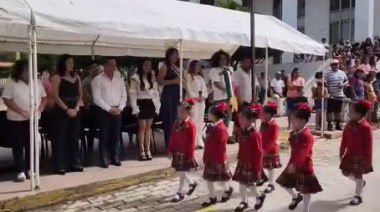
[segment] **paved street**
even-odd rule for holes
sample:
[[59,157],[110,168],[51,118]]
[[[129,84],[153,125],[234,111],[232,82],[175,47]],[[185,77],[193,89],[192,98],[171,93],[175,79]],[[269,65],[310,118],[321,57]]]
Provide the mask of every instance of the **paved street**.
[[[204,182],[200,177],[203,171],[201,170],[191,174],[201,184],[191,197],[187,197],[182,203],[175,204],[169,203],[177,188],[178,181],[176,177],[170,178],[157,182],[138,185],[111,193],[85,199],[80,201],[67,203],[63,205],[53,207],[45,210],[68,211],[123,211],[128,212],[141,211],[146,212],[153,211],[157,212],[162,211],[166,212],[177,211],[183,212],[188,211],[196,211],[201,209],[200,205],[203,201],[208,199],[206,186]],[[364,192],[364,202],[361,206],[355,207],[350,207],[347,204],[354,191],[354,184],[350,181],[342,176],[338,168],[338,150],[340,140],[318,140],[315,145],[314,152],[314,161],[316,170],[316,174],[322,184],[324,191],[316,195],[312,196],[312,211],[317,212],[376,212],[380,211],[380,207],[377,190],[380,190],[380,173],[377,168],[380,164],[380,145],[378,142],[380,138],[380,132],[375,132],[374,167],[376,172],[367,176],[367,185]],[[277,212],[288,211],[286,206],[290,203],[290,198],[278,185],[275,192],[267,196],[267,199],[261,211],[266,212]],[[224,204],[218,204],[212,208],[201,211],[232,211],[240,202],[238,187],[238,183],[233,183],[235,193],[232,200]],[[283,163],[287,163],[289,152],[283,152],[282,157]],[[250,205],[254,206],[254,198],[250,197]],[[301,207],[294,211],[301,211]]]

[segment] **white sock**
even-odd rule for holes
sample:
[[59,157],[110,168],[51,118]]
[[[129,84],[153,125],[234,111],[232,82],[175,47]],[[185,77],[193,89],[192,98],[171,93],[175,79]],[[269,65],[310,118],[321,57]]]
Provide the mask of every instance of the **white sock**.
[[285,188],[285,189],[292,197],[293,198],[297,198],[298,196],[298,195],[295,191],[294,189]]
[[240,192],[242,200],[242,202],[248,203],[247,187],[246,185],[240,184]]
[[222,185],[225,191],[228,191],[230,188],[230,182],[228,181],[226,182],[222,182]]
[[269,170],[268,169],[268,174],[269,182],[268,183],[272,185],[274,185],[274,178],[275,170],[273,169]]
[[303,212],[310,212],[311,195],[312,194],[304,194],[303,197]]
[[185,173],[183,174],[186,181],[190,184],[194,184],[194,180],[191,178],[189,176],[187,172],[183,172]]
[[355,182],[356,184],[355,195],[361,197],[363,189],[364,184],[364,180],[362,179],[356,179]]
[[354,176],[353,175],[349,175],[347,178],[356,183],[356,180]]
[[179,186],[177,192],[178,193],[182,194],[183,193],[183,189],[185,182],[185,174],[187,173],[183,172],[179,172]]
[[256,185],[254,185],[250,187],[251,190],[254,194],[256,198],[259,197],[261,197],[262,194],[259,192]]
[[209,197],[211,198],[215,198],[216,196],[215,197],[215,192],[214,183],[209,181],[207,181],[207,186],[209,193]]

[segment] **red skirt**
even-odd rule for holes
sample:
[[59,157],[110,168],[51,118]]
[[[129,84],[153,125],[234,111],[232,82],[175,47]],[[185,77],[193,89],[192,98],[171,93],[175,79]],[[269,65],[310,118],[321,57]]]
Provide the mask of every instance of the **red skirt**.
[[223,182],[231,180],[232,176],[232,174],[228,163],[220,164],[219,163],[205,162],[205,166],[203,174],[203,178],[208,181],[215,182]]
[[189,171],[190,169],[194,169],[198,168],[198,165],[195,159],[193,158],[189,158],[185,153],[175,152],[173,154],[172,162],[171,166],[177,171]]
[[278,178],[276,182],[283,187],[288,188],[293,188],[297,190],[299,192],[303,194],[312,194],[317,193],[322,191],[322,188],[318,180],[314,174],[315,173],[307,173],[297,172],[293,174],[289,174],[287,168],[286,168]]
[[234,173],[233,180],[245,185],[249,185],[248,186],[265,181],[265,182],[269,180],[268,179],[263,170],[259,171],[260,172],[255,171],[251,165],[238,162],[237,166]]
[[278,155],[268,154],[264,154],[263,161],[263,168],[271,170],[272,169],[277,169],[282,167],[282,165],[280,161],[280,156]]
[[347,157],[347,156],[342,159],[339,169],[340,168],[342,171],[343,175],[348,176],[352,175],[356,178],[357,178],[361,179],[363,174],[367,174],[373,172],[373,168],[371,164],[366,163],[363,157]]

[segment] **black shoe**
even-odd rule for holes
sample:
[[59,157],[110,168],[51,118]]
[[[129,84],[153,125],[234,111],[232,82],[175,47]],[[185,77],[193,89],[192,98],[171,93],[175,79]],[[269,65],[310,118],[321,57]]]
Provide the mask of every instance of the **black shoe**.
[[105,160],[101,160],[100,163],[100,167],[103,168],[108,168],[109,166],[108,167],[108,162]]
[[235,208],[235,212],[241,212],[245,210],[249,207],[247,202],[241,202],[238,207]]
[[119,159],[114,159],[111,161],[112,165],[117,166],[118,166],[118,167],[122,165],[122,164]]
[[65,169],[58,169],[54,171],[54,174],[63,175],[65,175],[66,171]]
[[223,196],[221,200],[222,203],[227,202],[229,199],[230,201],[230,198],[233,192],[233,188],[231,187],[230,186],[229,190],[224,192],[224,194],[227,196]]
[[171,202],[176,203],[182,201],[185,197],[185,195],[180,193],[177,193],[173,199],[172,198]]
[[230,136],[227,141],[227,144],[235,144],[236,143],[236,139],[235,136]]
[[328,123],[327,131],[333,131],[333,127],[331,123]]
[[189,185],[190,189],[189,190],[187,193],[187,195],[190,195],[188,196],[192,195],[192,194],[195,190],[198,185],[198,184],[199,183],[195,182]]
[[217,198],[215,197],[213,198],[209,198],[210,200],[211,201],[202,203],[202,207],[208,207],[212,205],[215,205],[217,202]]
[[74,166],[70,168],[70,171],[73,172],[83,172],[83,167],[81,166]]
[[257,210],[261,209],[265,201],[266,197],[266,195],[262,193],[262,194],[261,196],[256,198],[256,203],[254,207],[255,210]]
[[335,129],[338,131],[342,131],[342,128],[340,123],[338,122],[337,121]]
[[355,206],[359,205],[363,202],[362,197],[356,196],[355,195],[354,199],[349,202],[349,205],[354,206]]
[[297,196],[297,197],[292,199],[292,201],[288,208],[290,209],[288,210],[294,210],[303,199],[303,197],[299,192]]
[[271,184],[268,184],[267,188],[263,191],[267,194],[271,193],[275,190],[275,186]]

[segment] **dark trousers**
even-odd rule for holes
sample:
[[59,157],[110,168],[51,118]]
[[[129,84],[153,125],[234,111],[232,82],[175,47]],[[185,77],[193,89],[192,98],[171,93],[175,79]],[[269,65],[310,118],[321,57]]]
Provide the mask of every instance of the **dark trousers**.
[[120,149],[119,142],[119,138],[121,126],[121,115],[115,116],[104,110],[99,108],[98,111],[99,138],[99,154],[101,160],[108,160],[109,156],[112,160],[119,159],[119,153]]
[[67,115],[66,111],[63,110],[57,107],[54,107],[52,113],[52,118],[50,123],[52,130],[52,143],[53,165],[55,170],[66,169],[76,167],[82,167],[82,163],[80,153],[79,142],[81,127],[81,122],[80,113],[78,113],[76,117],[72,118]]
[[29,120],[25,121],[8,121],[9,125],[10,133],[9,137],[12,143],[12,148],[13,156],[17,171],[19,173],[28,171],[30,166],[30,139],[29,124]]
[[161,97],[161,112],[163,123],[164,137],[166,150],[169,146],[169,144],[172,126],[177,118],[177,109],[180,102],[179,93],[179,88],[176,86],[165,86]]
[[[91,153],[93,151],[94,141],[95,136],[97,128],[98,128],[97,109],[98,109],[97,106],[94,106],[92,105],[87,108],[84,108],[83,111],[82,122],[82,126],[83,128],[87,128],[89,130],[81,137],[86,137],[86,140],[88,145],[88,149]],[[84,130],[81,132],[84,133]]]

